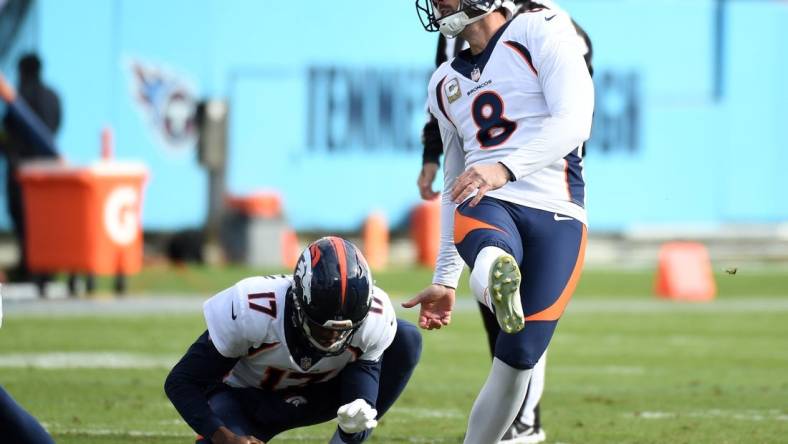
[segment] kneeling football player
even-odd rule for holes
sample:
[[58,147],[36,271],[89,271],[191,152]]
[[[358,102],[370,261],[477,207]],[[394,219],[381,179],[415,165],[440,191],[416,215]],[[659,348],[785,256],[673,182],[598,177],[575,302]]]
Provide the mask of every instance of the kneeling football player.
[[203,306],[207,328],[170,372],[165,383],[165,392],[185,421],[200,435],[197,443],[261,443],[284,431],[338,419],[338,427],[330,443],[359,443],[367,439],[378,420],[393,404],[406,385],[418,361],[421,350],[421,337],[415,325],[397,319],[386,292],[374,286],[368,265],[356,246],[339,237],[325,237],[309,245],[299,257],[294,274],[247,278],[210,298]]

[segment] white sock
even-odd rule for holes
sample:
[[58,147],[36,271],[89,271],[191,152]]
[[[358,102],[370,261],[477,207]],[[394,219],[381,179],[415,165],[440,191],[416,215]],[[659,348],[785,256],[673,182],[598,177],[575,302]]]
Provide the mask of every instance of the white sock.
[[534,411],[540,400],[544,391],[545,381],[546,358],[547,350],[537,362],[533,369],[532,376],[527,391],[527,395],[525,401],[525,405],[519,420],[523,423],[530,425],[534,425],[535,421],[535,415]]
[[474,266],[470,276],[470,287],[477,300],[492,310],[492,306],[490,301],[488,288],[489,274],[494,261],[499,257],[508,253],[500,248],[492,246],[488,246],[483,248],[477,255],[474,262]]
[[520,370],[512,367],[495,357],[490,373],[483,387],[475,401],[470,415],[464,444],[489,444],[498,442],[511,424],[516,416],[523,402],[532,370]]

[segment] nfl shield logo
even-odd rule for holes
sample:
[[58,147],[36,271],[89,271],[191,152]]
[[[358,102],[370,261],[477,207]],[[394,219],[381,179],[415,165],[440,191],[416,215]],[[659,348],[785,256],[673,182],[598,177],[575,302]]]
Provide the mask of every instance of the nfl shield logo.
[[478,82],[481,76],[480,70],[478,67],[474,67],[474,68],[471,73],[471,78],[474,82]]
[[312,365],[312,359],[309,357],[302,357],[300,361],[300,367],[305,370],[309,369]]

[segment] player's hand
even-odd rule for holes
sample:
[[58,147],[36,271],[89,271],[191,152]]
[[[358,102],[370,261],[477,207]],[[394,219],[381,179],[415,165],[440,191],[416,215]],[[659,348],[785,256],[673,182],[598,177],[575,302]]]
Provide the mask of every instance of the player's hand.
[[437,284],[433,284],[423,290],[415,297],[401,304],[404,308],[411,308],[420,304],[419,327],[429,330],[438,329],[451,323],[451,314],[455,300],[455,289]]
[[215,444],[265,444],[264,442],[252,436],[241,436],[237,435],[226,427],[222,426],[211,436],[211,441]]
[[423,165],[418,178],[417,183],[420,193],[422,199],[427,200],[432,200],[438,197],[440,193],[437,192],[432,189],[432,185],[435,179],[439,165],[433,162],[429,162],[423,164]]
[[450,191],[451,198],[455,203],[460,204],[473,193],[477,192],[469,205],[474,208],[487,192],[493,190],[503,187],[509,180],[509,173],[506,167],[500,163],[496,163],[475,165],[469,168],[457,177]]
[[376,416],[378,412],[363,399],[356,399],[356,400],[342,406],[337,411],[338,426],[346,433],[351,434],[358,433],[368,429],[371,429],[377,426]]

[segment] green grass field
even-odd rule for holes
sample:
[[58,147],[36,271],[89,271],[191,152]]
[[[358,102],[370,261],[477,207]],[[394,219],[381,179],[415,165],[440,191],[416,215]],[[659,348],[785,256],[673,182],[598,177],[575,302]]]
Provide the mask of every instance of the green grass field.
[[[684,304],[659,301],[651,297],[652,273],[588,270],[560,325],[549,350],[546,391],[542,403],[543,421],[550,443],[786,443],[788,422],[788,274],[780,270],[741,270],[733,276],[722,273],[717,276],[720,294],[716,302],[705,304]],[[18,316],[7,312],[0,336],[0,383],[47,426],[58,443],[187,443],[194,436],[163,395],[162,384],[167,371],[205,326],[199,312],[172,315],[78,315]],[[461,443],[467,414],[490,366],[483,330],[475,308],[459,309],[451,328],[424,333],[425,349],[411,384],[376,432],[371,442]],[[149,270],[131,282],[133,290],[158,295],[170,292],[200,294],[227,286],[249,270],[214,270],[192,268],[178,271]],[[401,301],[429,280],[429,272],[407,270],[378,274],[377,283]],[[326,443],[333,429],[331,424],[286,433],[271,442]],[[416,312],[399,311],[401,316],[413,321]]]

